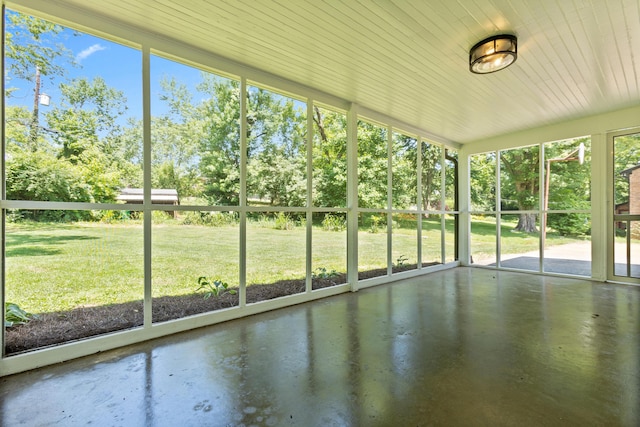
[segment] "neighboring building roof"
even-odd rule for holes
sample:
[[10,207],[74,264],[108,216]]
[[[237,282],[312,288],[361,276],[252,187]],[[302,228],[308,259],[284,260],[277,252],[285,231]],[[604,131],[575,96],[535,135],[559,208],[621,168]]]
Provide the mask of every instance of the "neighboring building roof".
[[624,170],[620,172],[621,175],[626,176],[630,175],[633,171],[639,168],[640,168],[640,164],[637,165],[632,167]]
[[[179,204],[179,199],[177,190],[173,189],[151,189],[151,202],[158,204]],[[121,194],[117,196],[116,200],[128,203],[143,203],[144,197],[143,188],[125,188],[121,190]]]

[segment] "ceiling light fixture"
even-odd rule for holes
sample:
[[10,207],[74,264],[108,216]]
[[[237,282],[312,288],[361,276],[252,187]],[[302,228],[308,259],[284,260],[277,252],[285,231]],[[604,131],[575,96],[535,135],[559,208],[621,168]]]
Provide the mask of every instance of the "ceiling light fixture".
[[495,72],[504,69],[513,63],[517,58],[517,38],[513,35],[497,35],[483,40],[472,47],[469,54],[469,63],[470,71],[477,74],[486,74]]

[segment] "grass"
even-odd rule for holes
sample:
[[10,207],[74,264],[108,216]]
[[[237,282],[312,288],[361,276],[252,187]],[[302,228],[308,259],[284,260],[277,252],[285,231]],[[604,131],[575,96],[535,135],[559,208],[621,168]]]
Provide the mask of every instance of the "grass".
[[[139,221],[109,224],[95,223],[60,224],[21,223],[7,225],[6,260],[6,301],[16,303],[29,312],[39,313],[142,300],[144,292],[144,277],[143,228]],[[205,276],[222,280],[235,287],[239,281],[239,226],[234,224],[217,227],[182,225],[172,221],[159,221],[153,225],[151,251],[153,297],[190,294],[196,290],[198,277]],[[305,277],[306,229],[298,225],[290,230],[275,230],[271,221],[261,220],[247,223],[247,280],[248,284],[271,283],[281,280]],[[312,270],[323,268],[327,271],[346,272],[346,231],[326,231],[314,224],[312,239]],[[386,224],[374,233],[364,217],[359,234],[359,271],[386,267]],[[402,257],[404,265],[417,263],[417,236],[414,216],[404,217],[394,218],[392,263]],[[441,261],[440,222],[437,216],[423,221],[423,262]],[[472,225],[474,254],[483,251],[490,253],[495,243],[495,225],[489,220],[478,220]],[[537,247],[537,237],[512,232],[513,224],[503,223],[503,237],[512,253],[529,251]],[[447,222],[447,259],[453,259],[453,220]],[[549,235],[555,245],[576,240]]]

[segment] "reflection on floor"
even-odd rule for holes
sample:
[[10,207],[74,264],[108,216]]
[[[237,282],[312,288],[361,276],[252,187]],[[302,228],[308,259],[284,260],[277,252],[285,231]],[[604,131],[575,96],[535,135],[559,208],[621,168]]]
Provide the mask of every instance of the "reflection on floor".
[[26,373],[0,379],[0,424],[4,426],[26,425],[207,426],[248,425],[299,426],[516,425],[640,425],[640,288],[482,269],[458,268],[225,323]]

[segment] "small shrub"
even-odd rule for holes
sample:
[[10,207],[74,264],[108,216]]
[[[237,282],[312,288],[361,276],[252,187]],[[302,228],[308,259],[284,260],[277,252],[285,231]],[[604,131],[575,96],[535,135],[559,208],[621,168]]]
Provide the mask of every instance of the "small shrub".
[[198,284],[200,285],[196,291],[205,290],[204,298],[207,299],[213,297],[219,297],[227,293],[234,295],[237,293],[235,289],[229,289],[229,284],[218,279],[212,279],[202,276],[198,278]]
[[17,304],[11,303],[5,303],[5,316],[4,327],[11,327],[16,325],[20,325],[28,323],[31,320],[37,316],[31,314],[20,308]]
[[98,213],[96,215],[102,223],[109,224],[126,221],[131,219],[131,215],[130,211],[116,211],[108,210],[106,211],[97,211]]
[[181,219],[181,223],[184,225],[198,225],[216,227],[221,227],[223,226],[237,224],[238,220],[236,213],[232,212],[211,212],[189,211],[184,213]]
[[288,215],[283,212],[280,212],[275,216],[274,227],[277,230],[291,230],[295,227],[295,223]]
[[370,225],[369,232],[372,233],[376,233],[380,231],[380,225],[381,221],[385,218],[379,216],[373,215],[371,215],[370,220]]
[[406,261],[408,261],[408,257],[407,257],[404,255],[400,255],[396,260],[395,266],[404,266]]
[[328,231],[344,231],[346,228],[346,221],[342,217],[335,215],[327,214],[322,221],[322,226],[323,230]]
[[312,278],[315,279],[324,279],[331,278],[339,276],[339,273],[335,270],[333,269],[329,271],[324,267],[317,267],[312,273]]

